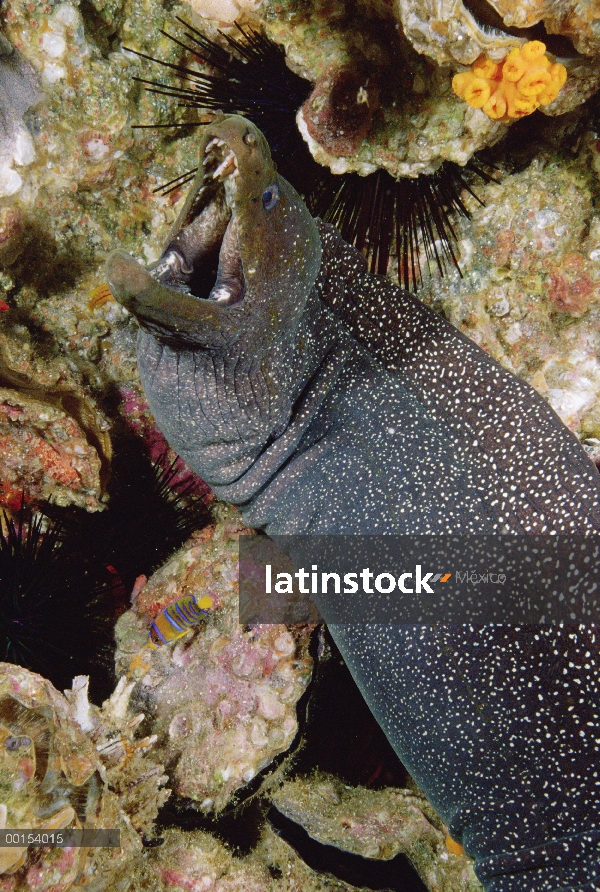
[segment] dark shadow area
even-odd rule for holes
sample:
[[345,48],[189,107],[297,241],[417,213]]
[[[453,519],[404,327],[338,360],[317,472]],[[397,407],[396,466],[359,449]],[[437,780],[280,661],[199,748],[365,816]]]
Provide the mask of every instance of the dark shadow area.
[[176,827],[185,831],[205,831],[218,838],[238,857],[242,857],[250,853],[258,844],[263,828],[269,804],[259,798],[254,798],[218,816],[205,816],[186,800],[172,796],[161,810],[156,823],[156,836],[159,837],[164,830],[170,827]]
[[66,289],[75,288],[82,275],[90,266],[90,253],[77,252],[74,247],[75,243],[59,247],[53,236],[44,226],[42,221],[27,220],[23,237],[26,247],[10,269],[18,287],[25,285],[35,288],[38,294],[43,297],[47,293],[58,293]]
[[113,627],[119,615],[129,607],[129,594],[138,575],[150,575],[197,530],[211,522],[211,514],[202,499],[171,488],[173,469],[164,470],[150,461],[140,440],[124,436],[117,439],[108,491],[110,499],[107,510],[93,514],[72,506],[64,508],[48,503],[40,508],[50,523],[45,532],[41,515],[33,515],[24,507],[0,542],[0,651],[1,657],[47,676],[59,690],[69,687],[75,674],[91,675],[90,694],[92,702],[101,703],[115,688]]
[[310,837],[304,829],[287,818],[273,807],[268,811],[268,820],[280,836],[291,845],[307,865],[317,872],[333,875],[338,879],[356,886],[373,890],[390,890],[390,892],[426,892],[426,887],[406,857],[400,854],[388,861],[364,858],[358,855],[340,850],[333,846],[320,843]]
[[587,104],[582,107],[559,117],[549,117],[538,110],[511,125],[507,134],[499,143],[478,153],[477,158],[496,169],[500,165],[509,173],[518,173],[528,168],[534,158],[541,159],[559,154],[572,157],[579,144],[581,136],[592,120],[592,106]]
[[307,774],[316,769],[332,774],[353,786],[362,785],[374,790],[390,786],[405,787],[409,776],[366,704],[330,635],[325,631],[328,658],[321,660],[316,668],[308,708],[304,744],[297,754],[292,775]]
[[560,57],[575,57],[579,55],[575,49],[570,39],[564,36],[555,34],[549,34],[542,22],[530,27],[522,28],[505,26],[501,16],[484,0],[463,0],[465,6],[479,24],[516,37],[542,41],[546,46],[549,52]]

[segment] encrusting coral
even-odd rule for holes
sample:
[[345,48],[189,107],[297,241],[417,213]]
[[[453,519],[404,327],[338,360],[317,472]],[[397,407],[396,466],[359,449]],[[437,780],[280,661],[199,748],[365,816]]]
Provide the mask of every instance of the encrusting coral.
[[529,115],[539,107],[550,103],[556,99],[567,78],[567,69],[560,63],[551,61],[546,52],[546,46],[542,41],[528,41],[520,48],[513,48],[501,62],[495,62],[482,53],[472,65],[470,71],[455,74],[452,83],[453,91],[472,108],[479,108],[492,119],[507,123],[511,120]]
[[[250,533],[234,510],[218,503],[214,508],[218,523],[193,535],[189,542],[153,575],[145,586],[137,585],[134,607],[120,618],[117,625],[117,671],[139,680],[132,701],[148,715],[153,733],[158,737],[156,753],[171,769],[171,785],[175,792],[197,801],[204,812],[220,812],[242,788],[290,746],[299,728],[295,710],[310,678],[312,661],[308,651],[310,626],[256,625],[249,629],[239,623],[238,596],[238,536]],[[149,642],[150,625],[166,606],[189,594],[211,597],[213,604],[206,619],[178,641],[155,648]]]
[[5,829],[119,829],[120,847],[85,848],[80,847],[6,848],[0,850],[0,889],[4,892],[23,892],[32,888],[62,892],[79,890],[120,892],[129,886],[131,863],[142,851],[144,837],[152,835],[154,818],[169,794],[163,787],[166,779],[161,765],[147,753],[156,738],[136,738],[135,733],[144,715],[133,716],[127,711],[132,687],[124,678],[100,710],[88,702],[88,679],[77,676],[70,691],[60,694],[49,681],[20,667],[0,662],[0,828]]
[[321,843],[370,859],[388,860],[403,852],[409,859],[428,889],[446,892],[481,892],[481,887],[473,871],[472,862],[447,834],[447,829],[421,792],[415,790],[388,788],[377,790],[350,786],[328,774],[317,772],[285,782],[273,795],[274,806],[289,819],[301,825],[311,837]]

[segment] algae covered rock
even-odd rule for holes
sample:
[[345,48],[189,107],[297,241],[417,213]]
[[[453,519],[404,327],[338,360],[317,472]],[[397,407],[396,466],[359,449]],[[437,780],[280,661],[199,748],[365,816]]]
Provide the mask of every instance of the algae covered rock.
[[64,892],[68,889],[79,890],[126,889],[129,884],[127,871],[142,849],[142,834],[151,833],[154,817],[169,793],[162,789],[165,779],[160,764],[147,754],[153,740],[137,739],[134,732],[141,720],[126,714],[129,691],[122,682],[101,710],[87,702],[87,679],[76,678],[72,691],[62,695],[47,680],[21,667],[0,663],[0,824],[3,829],[42,829],[46,830],[111,828],[120,831],[120,847],[87,849],[80,847],[5,848],[1,850],[0,871],[3,892],[23,892],[32,888]]
[[[177,794],[196,800],[204,812],[221,811],[231,798],[291,745],[299,728],[295,708],[310,679],[312,663],[308,650],[311,626],[289,627],[276,625],[240,626],[238,608],[238,536],[252,532],[243,526],[237,512],[219,505],[216,524],[193,536],[189,543],[152,576],[136,598],[133,608],[120,618],[117,627],[117,671],[140,679],[133,693],[133,702],[148,715],[153,733],[157,735],[156,752],[168,767],[172,786]],[[149,646],[148,634],[154,617],[169,604],[186,594],[213,599],[207,619],[179,640],[156,648]]]
[[[389,788],[380,790],[350,787],[330,775],[317,772],[309,776],[286,781],[274,794],[273,803],[284,815],[299,824],[317,841],[370,859],[389,860],[402,853],[407,856],[430,892],[481,892],[481,886],[474,874],[471,860],[447,837],[447,830],[423,795],[415,790]],[[456,854],[448,849],[456,848]]]

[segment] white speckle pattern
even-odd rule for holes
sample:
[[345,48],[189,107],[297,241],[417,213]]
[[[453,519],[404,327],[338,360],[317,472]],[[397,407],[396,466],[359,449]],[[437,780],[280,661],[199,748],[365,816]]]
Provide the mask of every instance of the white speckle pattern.
[[362,255],[344,242],[335,228],[319,223],[323,252],[323,267],[317,286],[320,297],[348,326],[355,337],[388,368],[400,375],[405,387],[458,438],[461,459],[478,470],[477,482],[487,490],[503,525],[502,532],[585,534],[600,530],[600,477],[576,439],[532,387],[516,378],[444,320],[388,280],[368,273]]
[[[237,339],[219,342],[212,328],[205,348],[162,344],[148,330],[139,332],[139,370],[154,416],[174,447],[222,498],[243,506],[245,521],[270,533],[539,534],[589,534],[600,531],[600,477],[579,444],[542,399],[413,297],[386,280],[368,274],[361,256],[331,227],[319,223],[323,261],[316,281],[307,274],[307,259],[315,250],[315,225],[287,184],[279,178],[281,198],[259,243],[257,207],[250,208],[253,243],[265,246],[254,253],[244,306],[236,310]],[[600,742],[599,653],[595,627],[346,625],[331,630],[363,694],[396,751],[471,856],[487,892],[555,892],[600,890],[600,806],[597,753]],[[265,156],[264,183],[276,177]]]
[[450,827],[450,832],[476,860],[476,871],[488,892],[550,892],[600,889],[600,767],[597,760],[600,741],[600,677],[598,673],[599,643],[595,627],[507,627],[348,626],[332,630],[369,705],[406,765]]

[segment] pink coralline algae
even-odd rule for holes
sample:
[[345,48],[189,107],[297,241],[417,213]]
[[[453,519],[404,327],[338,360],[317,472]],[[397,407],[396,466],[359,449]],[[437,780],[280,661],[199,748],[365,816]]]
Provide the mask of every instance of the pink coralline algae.
[[99,507],[102,489],[100,456],[76,420],[61,408],[23,394],[16,390],[0,388],[0,480],[2,484],[0,500],[7,508],[15,509],[22,493],[29,502],[52,500],[59,504],[78,504],[93,510]]
[[[204,811],[220,811],[235,793],[272,762],[276,755],[287,751],[297,732],[296,705],[311,676],[311,659],[308,653],[310,626],[290,629],[280,625],[262,625],[247,629],[239,624],[237,588],[238,536],[250,532],[242,526],[237,513],[220,505],[216,507],[217,523],[194,536],[187,545],[152,576],[137,598],[134,607],[117,624],[117,670],[141,679],[133,695],[150,717],[153,732],[158,736],[156,753],[172,767],[171,782],[176,793],[196,800]],[[149,626],[158,612],[183,594],[209,595],[214,603],[205,624],[199,624],[177,643],[151,649],[148,644]]]

